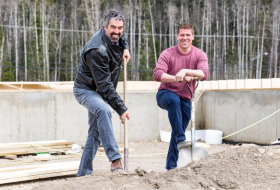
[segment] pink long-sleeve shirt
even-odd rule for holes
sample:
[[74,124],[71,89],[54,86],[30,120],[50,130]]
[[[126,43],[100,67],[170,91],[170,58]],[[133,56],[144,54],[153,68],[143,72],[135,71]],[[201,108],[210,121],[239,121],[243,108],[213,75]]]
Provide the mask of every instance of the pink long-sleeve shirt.
[[[174,76],[182,69],[202,70],[204,74],[204,78],[201,80],[205,80],[209,77],[208,59],[206,53],[192,45],[190,52],[186,54],[182,54],[179,50],[177,45],[163,51],[160,56],[157,63],[156,67],[153,72],[153,76],[154,80],[160,82],[163,74],[166,73]],[[166,83],[161,82],[160,86],[158,90],[165,89],[171,90],[180,97],[184,99],[191,100],[191,93],[187,86],[186,81],[179,83],[180,82]],[[196,81],[191,81],[189,85],[193,91],[194,90]]]

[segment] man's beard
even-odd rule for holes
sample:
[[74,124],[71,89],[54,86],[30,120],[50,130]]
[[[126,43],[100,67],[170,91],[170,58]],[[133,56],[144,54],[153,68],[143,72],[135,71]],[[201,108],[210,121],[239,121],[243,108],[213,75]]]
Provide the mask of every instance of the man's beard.
[[[111,33],[110,39],[112,42],[113,43],[117,43],[118,42],[120,37],[120,33],[116,34],[117,33]],[[113,38],[113,35],[118,35],[118,38]]]

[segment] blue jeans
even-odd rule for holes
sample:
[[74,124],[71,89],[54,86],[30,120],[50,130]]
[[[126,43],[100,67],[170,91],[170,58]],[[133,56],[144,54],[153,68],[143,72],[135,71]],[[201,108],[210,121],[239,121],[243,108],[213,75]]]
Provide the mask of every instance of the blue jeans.
[[168,116],[172,129],[170,144],[167,157],[166,165],[166,169],[169,170],[177,167],[177,164],[179,152],[177,148],[177,142],[186,140],[185,133],[185,131],[191,118],[191,102],[185,99],[181,98],[172,91],[170,90],[166,90],[162,89],[164,90],[159,90],[156,96],[158,106],[163,109],[168,111]]
[[111,112],[107,102],[103,100],[101,95],[97,92],[92,90],[88,90],[74,87],[73,90],[74,95],[79,104],[83,105],[84,107],[88,109],[88,122],[89,126],[88,135],[82,156],[77,176],[82,176],[87,175],[92,173],[93,169],[92,162],[95,156],[101,141],[107,156],[111,162],[117,159],[121,158],[121,156],[118,152],[118,146],[115,139],[114,134],[111,118]]

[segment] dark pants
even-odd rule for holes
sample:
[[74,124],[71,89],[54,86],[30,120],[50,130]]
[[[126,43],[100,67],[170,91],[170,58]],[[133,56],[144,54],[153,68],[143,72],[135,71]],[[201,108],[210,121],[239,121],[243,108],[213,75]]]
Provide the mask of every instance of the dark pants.
[[191,103],[189,100],[183,99],[181,98],[172,91],[170,90],[159,90],[156,97],[158,105],[161,108],[168,111],[168,115],[169,119],[172,129],[170,144],[167,157],[166,165],[166,169],[169,170],[177,167],[177,164],[179,152],[177,148],[177,142],[186,140],[185,133],[185,131],[191,118]]

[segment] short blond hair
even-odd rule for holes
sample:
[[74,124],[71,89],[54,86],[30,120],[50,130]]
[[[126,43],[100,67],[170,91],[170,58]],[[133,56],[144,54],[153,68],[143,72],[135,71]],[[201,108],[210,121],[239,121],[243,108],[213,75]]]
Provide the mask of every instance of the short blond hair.
[[179,33],[181,28],[182,29],[191,29],[192,34],[194,35],[194,29],[192,25],[188,23],[182,23],[184,24],[180,24],[177,29],[177,36]]

